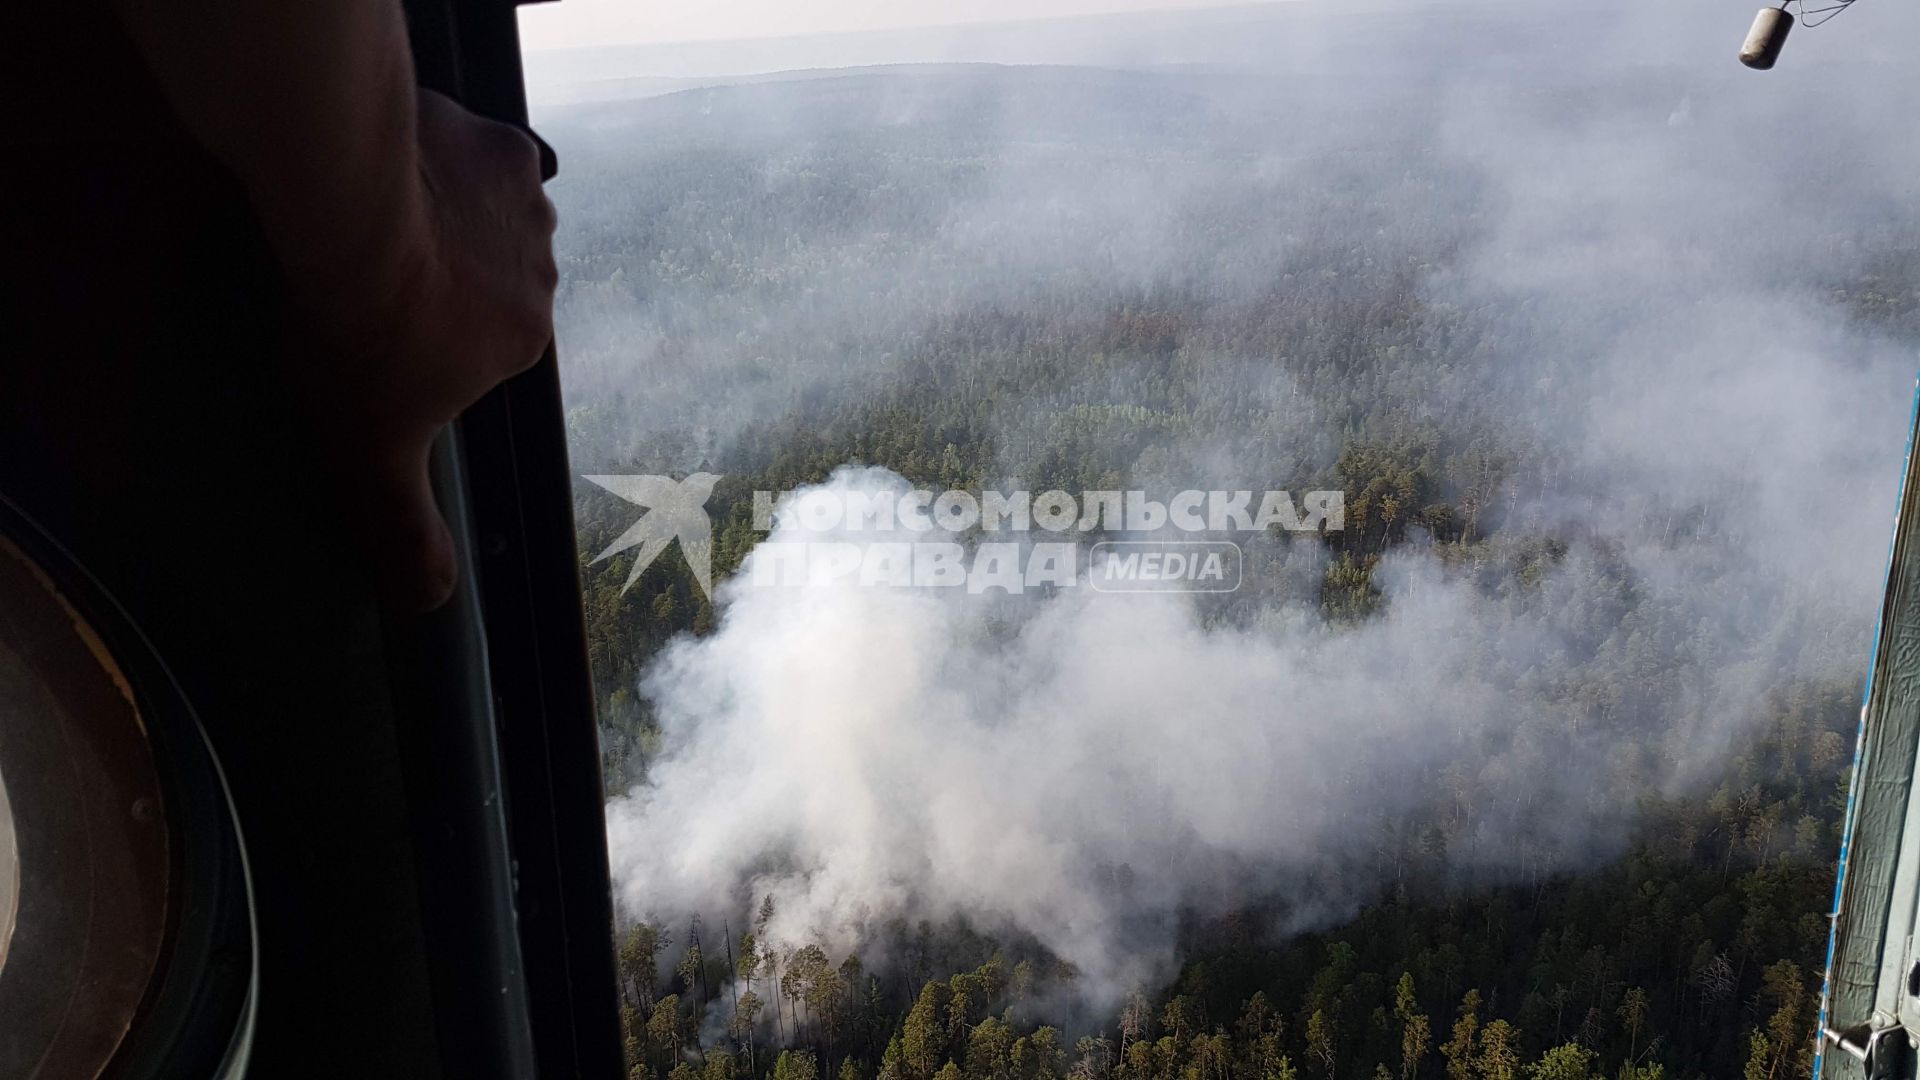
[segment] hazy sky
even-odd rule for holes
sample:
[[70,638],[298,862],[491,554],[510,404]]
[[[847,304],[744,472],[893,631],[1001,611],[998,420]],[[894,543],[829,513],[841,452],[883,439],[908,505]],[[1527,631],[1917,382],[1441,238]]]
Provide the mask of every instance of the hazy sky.
[[963,4],[945,0],[813,0],[804,4],[783,0],[702,0],[693,4],[661,0],[566,0],[520,7],[522,42],[530,49],[619,44],[728,39],[884,29],[1181,8],[1219,6],[1224,0],[967,0]]

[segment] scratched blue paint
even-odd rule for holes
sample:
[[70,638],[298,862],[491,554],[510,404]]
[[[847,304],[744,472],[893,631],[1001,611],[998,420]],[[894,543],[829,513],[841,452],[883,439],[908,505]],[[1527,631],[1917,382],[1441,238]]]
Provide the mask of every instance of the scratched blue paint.
[[[1863,688],[1852,775],[1843,820],[1843,828],[1830,916],[1829,938],[1815,1033],[1815,1051],[1811,1080],[1821,1080],[1827,1043],[1823,1033],[1828,1025],[1828,1010],[1837,944],[1838,924],[1855,821],[1856,795],[1861,775],[1860,766],[1866,737],[1867,707],[1873,692],[1873,677],[1879,644],[1887,613],[1884,606],[1876,621],[1868,661],[1868,674]],[[1916,426],[1920,424],[1920,376],[1917,376],[1913,401],[1910,410],[1909,430],[1896,510],[1894,535],[1890,536],[1885,577],[1890,589],[1894,555],[1910,475],[1913,469]]]

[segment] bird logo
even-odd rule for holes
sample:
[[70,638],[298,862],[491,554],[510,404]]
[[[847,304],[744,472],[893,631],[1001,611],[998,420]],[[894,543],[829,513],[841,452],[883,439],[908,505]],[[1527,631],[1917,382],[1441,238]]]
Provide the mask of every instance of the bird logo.
[[594,565],[631,549],[638,548],[623,590],[630,589],[644,571],[673,541],[678,540],[684,557],[704,593],[711,597],[711,519],[704,506],[721,475],[695,471],[683,480],[651,475],[623,476],[586,476],[582,478],[648,511],[593,560]]

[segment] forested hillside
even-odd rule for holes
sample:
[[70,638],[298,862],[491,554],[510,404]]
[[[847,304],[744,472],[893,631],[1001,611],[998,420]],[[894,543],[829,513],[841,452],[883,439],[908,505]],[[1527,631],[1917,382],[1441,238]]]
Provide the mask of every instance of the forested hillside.
[[[621,996],[633,1076],[869,1080],[1275,1080],[1290,1077],[1766,1077],[1806,1076],[1842,804],[1920,326],[1910,178],[1876,166],[1859,124],[1805,122],[1844,111],[1851,87],[1807,84],[1811,110],[1788,115],[1719,77],[1574,65],[1449,79],[1427,66],[1346,83],[1270,72],[949,67],[708,88],[566,111],[542,125],[563,154],[560,317],[577,473],[714,473],[714,599],[672,550],[626,588],[631,554],[593,561],[639,510],[583,483],[578,523],[619,880]],[[833,647],[753,633],[754,601],[733,579],[755,546],[751,493],[827,483],[847,464],[877,466],[928,490],[1342,489],[1344,531],[1246,538],[1246,585],[1162,616],[1039,598],[911,625],[977,676],[1042,669],[1048,619],[1170,637],[1161,677],[1230,685],[1084,724],[1085,757],[953,801],[937,762],[822,770],[768,794],[759,777],[816,767],[753,736],[761,693],[714,657]],[[849,886],[833,820],[869,812],[918,819],[931,847],[963,833],[978,870],[886,869],[883,890]],[[988,754],[1033,735],[1018,693],[928,719],[917,756]],[[1744,216],[1817,187],[1823,198],[1770,230],[1743,229]],[[775,688],[791,727],[839,706]],[[846,759],[881,736],[824,734],[824,758]],[[1095,827],[1123,806],[1145,816],[1120,840]],[[1217,758],[1171,746],[1151,769],[1156,741],[1234,746]]]

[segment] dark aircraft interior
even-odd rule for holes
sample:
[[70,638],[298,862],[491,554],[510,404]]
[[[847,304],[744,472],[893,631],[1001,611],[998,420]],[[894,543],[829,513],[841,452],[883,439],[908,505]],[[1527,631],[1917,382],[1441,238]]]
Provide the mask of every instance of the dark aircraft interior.
[[[383,618],[329,509],[320,469],[266,357],[280,334],[270,261],[218,169],[161,135],[146,145],[138,184],[115,161],[59,152],[6,182],[10,200],[87,198],[92,228],[10,225],[9,334],[22,354],[46,359],[35,382],[5,389],[0,484],[0,741],[18,870],[3,882],[0,1076],[615,1076],[619,1071],[599,768],[584,650],[555,355],[494,392],[441,440],[435,461],[437,494],[454,528],[464,570],[456,599],[428,618]],[[525,125],[515,11],[509,4],[430,0],[408,6],[419,77],[479,113]],[[126,326],[111,330],[77,323],[67,305],[102,292],[126,303]],[[93,39],[106,65],[127,45],[104,25]]]

